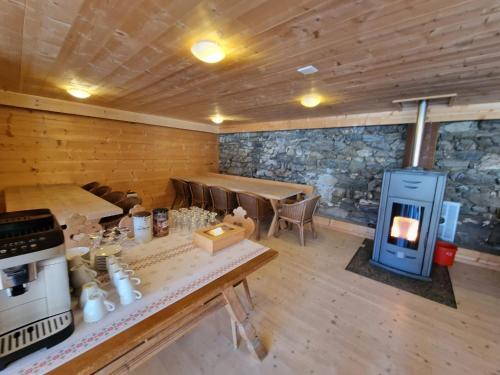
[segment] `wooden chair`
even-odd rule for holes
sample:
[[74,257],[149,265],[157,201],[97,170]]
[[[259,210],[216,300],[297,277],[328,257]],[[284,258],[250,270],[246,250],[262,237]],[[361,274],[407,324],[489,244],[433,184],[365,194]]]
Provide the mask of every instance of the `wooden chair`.
[[128,215],[130,210],[136,205],[140,205],[142,203],[142,199],[140,197],[136,197],[132,196],[133,197],[128,197],[114,204],[123,209],[123,214],[115,215],[108,217],[103,218],[98,222],[106,229],[118,226],[120,221],[124,216]]
[[215,211],[222,212],[226,215],[234,210],[237,206],[236,193],[230,190],[217,186],[213,186],[209,188],[212,201],[213,207]]
[[100,184],[99,182],[95,181],[86,184],[80,187],[83,189],[89,191],[93,189],[98,187]]
[[243,227],[245,230],[245,238],[249,239],[254,232],[256,228],[255,223],[250,217],[248,217],[247,213],[242,207],[238,207],[234,209],[232,214],[228,214],[223,218],[223,222],[229,223]]
[[75,213],[66,220],[66,227],[64,230],[65,244],[66,248],[78,247],[83,246],[91,246],[91,241],[89,235],[96,232],[100,231],[102,228],[102,226],[94,222],[88,220],[85,216]]
[[95,195],[100,197],[110,192],[111,192],[112,188],[110,186],[102,185],[104,186],[99,186],[92,189],[89,191]]
[[118,202],[119,202],[127,197],[127,195],[125,192],[117,191],[112,191],[101,196],[101,198],[111,203],[115,204]]
[[279,221],[276,227],[275,235],[279,234],[281,222],[289,223],[297,225],[299,229],[299,238],[301,246],[305,246],[304,229],[305,224],[310,224],[314,238],[316,238],[316,234],[313,221],[313,217],[319,201],[320,196],[318,195],[292,204],[281,204],[278,210],[278,215]]
[[256,223],[256,240],[260,240],[260,227],[261,221],[273,216],[273,210],[271,205],[269,201],[255,194],[246,192],[236,192],[237,197],[238,205],[242,207],[247,213],[248,217],[252,218]]
[[210,189],[207,185],[197,182],[191,181],[188,183],[191,193],[192,205],[200,207],[204,209],[211,207]]
[[[238,208],[234,209],[232,214],[229,214],[224,217],[223,222],[224,222],[240,226],[245,228],[245,238],[249,239],[255,230],[255,224],[253,220],[247,216],[247,212],[241,207],[236,207]],[[246,297],[251,308],[253,311],[254,307],[252,298],[250,292],[248,282],[246,278],[245,278],[233,286],[236,287],[243,283],[243,285]],[[233,319],[231,319],[231,323],[233,342],[234,347],[237,348],[238,346],[238,333],[237,322]]]
[[189,185],[186,181],[179,179],[171,178],[174,188],[175,193],[175,197],[171,207],[173,209],[178,202],[180,203],[180,207],[189,207],[191,199],[191,193]]

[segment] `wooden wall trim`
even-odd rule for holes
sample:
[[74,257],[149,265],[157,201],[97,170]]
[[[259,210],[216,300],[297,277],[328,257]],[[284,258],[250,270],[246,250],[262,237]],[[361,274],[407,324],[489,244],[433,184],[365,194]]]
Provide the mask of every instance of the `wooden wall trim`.
[[[390,125],[413,123],[416,121],[416,109],[406,109],[404,110],[392,111],[368,113],[312,118],[267,122],[260,122],[245,124],[222,124],[219,129],[219,133],[254,132],[322,128],[349,127],[355,126]],[[439,122],[473,120],[500,119],[500,102],[488,103],[452,106],[442,105],[429,106],[427,117],[427,122]]]
[[[327,128],[361,126],[392,125],[414,123],[416,119],[416,111],[412,109],[323,117],[241,124],[234,124],[226,123],[219,126],[195,122],[176,119],[168,117],[122,110],[88,104],[0,90],[0,105],[40,110],[52,112],[115,120],[211,133],[227,133],[271,131],[303,129]],[[435,122],[500,119],[500,102],[454,106],[438,105],[429,107],[427,118],[427,122]]]
[[181,129],[212,133],[218,133],[218,126],[189,121],[181,120],[168,117],[149,114],[133,112],[93,105],[32,95],[17,93],[9,91],[0,90],[0,104],[2,105],[32,109],[68,114],[115,120]]
[[[320,226],[359,237],[373,239],[374,237],[375,229],[356,224],[338,220],[322,216],[316,215],[314,219],[316,224]],[[500,256],[499,256],[478,251],[459,247],[455,259],[455,261],[493,270],[500,271]]]

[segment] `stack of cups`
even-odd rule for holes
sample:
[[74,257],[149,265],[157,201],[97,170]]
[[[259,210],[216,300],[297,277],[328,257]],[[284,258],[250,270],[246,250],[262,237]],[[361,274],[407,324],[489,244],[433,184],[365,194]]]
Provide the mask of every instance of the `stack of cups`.
[[115,310],[115,305],[106,299],[108,293],[98,287],[97,281],[86,282],[82,287],[82,291],[80,297],[80,305],[83,309],[84,321],[88,323],[96,322],[100,320],[110,312]]
[[124,263],[120,263],[119,259],[113,256],[107,258],[107,265],[109,276],[119,295],[121,305],[127,305],[142,298],[142,295],[140,291],[136,290],[134,286],[138,285],[142,282],[138,277],[132,277],[135,271],[125,268],[129,266]]

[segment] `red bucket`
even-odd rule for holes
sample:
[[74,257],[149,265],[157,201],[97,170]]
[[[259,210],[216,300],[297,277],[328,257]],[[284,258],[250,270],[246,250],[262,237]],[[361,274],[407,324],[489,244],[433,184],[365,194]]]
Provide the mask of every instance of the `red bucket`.
[[444,266],[453,266],[454,260],[457,250],[457,246],[451,243],[446,242],[438,240],[436,243],[434,257],[434,263]]

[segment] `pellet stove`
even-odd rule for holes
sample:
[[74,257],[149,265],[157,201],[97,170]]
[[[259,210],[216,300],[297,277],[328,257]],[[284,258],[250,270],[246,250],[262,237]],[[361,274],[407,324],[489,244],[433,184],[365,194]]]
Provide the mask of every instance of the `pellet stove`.
[[420,154],[424,130],[427,105],[427,100],[421,100],[418,104],[418,112],[411,158],[411,166],[406,169],[391,169],[384,172],[380,204],[376,229],[374,247],[371,263],[402,275],[424,280],[430,280],[435,243],[439,225],[440,215],[446,183],[446,173],[431,171],[425,171],[419,167]]

